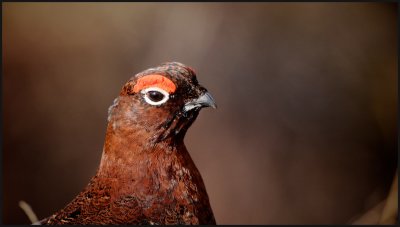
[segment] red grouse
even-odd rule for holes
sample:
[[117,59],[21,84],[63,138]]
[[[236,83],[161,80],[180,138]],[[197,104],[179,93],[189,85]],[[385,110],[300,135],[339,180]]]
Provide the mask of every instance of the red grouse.
[[108,111],[108,123],[103,151],[100,165],[95,175],[83,191],[65,207],[51,216],[40,221],[40,224],[187,224],[216,224],[204,183],[200,174],[189,154],[183,142],[186,131],[195,120],[202,107],[216,107],[212,97],[197,81],[195,73],[191,68],[176,62],[169,62],[156,67],[148,69],[132,77],[123,87],[118,97]]

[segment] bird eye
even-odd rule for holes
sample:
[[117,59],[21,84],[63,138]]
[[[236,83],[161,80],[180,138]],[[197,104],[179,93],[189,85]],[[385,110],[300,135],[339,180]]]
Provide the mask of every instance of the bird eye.
[[152,87],[144,89],[140,92],[143,94],[144,98],[144,99],[148,104],[155,105],[160,105],[166,102],[169,98],[169,93],[164,90],[157,87]]
[[152,101],[154,102],[158,102],[162,100],[164,97],[164,96],[161,92],[157,91],[149,91],[147,94],[148,98]]

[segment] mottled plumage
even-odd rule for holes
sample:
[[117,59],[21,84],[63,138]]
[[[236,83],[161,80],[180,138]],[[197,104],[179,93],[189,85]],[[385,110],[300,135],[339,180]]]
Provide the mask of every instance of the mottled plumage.
[[[192,160],[183,142],[184,135],[197,116],[202,107],[210,106],[215,107],[213,100],[205,88],[198,84],[194,71],[181,63],[172,62],[163,64],[158,67],[146,70],[132,77],[123,87],[119,96],[109,108],[108,124],[101,162],[97,172],[85,189],[63,209],[51,216],[39,222],[42,224],[216,224],[201,175]],[[141,83],[136,84],[141,77]],[[166,103],[161,98],[167,99]],[[172,89],[175,84],[176,90]]]

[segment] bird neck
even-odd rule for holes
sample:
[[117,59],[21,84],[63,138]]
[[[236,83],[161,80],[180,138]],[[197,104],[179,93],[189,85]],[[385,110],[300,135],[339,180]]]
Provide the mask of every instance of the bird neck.
[[[133,128],[127,127],[115,127],[114,123],[110,122],[107,127],[105,142],[103,147],[103,151],[99,169],[98,171],[102,176],[113,177],[121,177],[120,174],[123,174],[128,171],[130,175],[131,175],[133,170],[146,165],[149,161],[151,156],[156,156],[163,159],[167,158],[172,155],[180,155],[176,153],[177,147],[182,148],[187,152],[182,140],[173,141],[169,139],[156,143],[153,142],[153,136],[146,131],[144,127]],[[137,176],[134,173],[132,176]]]
[[[114,130],[111,123],[109,124],[104,145],[100,166],[95,177],[103,179],[105,181],[112,181],[115,183],[112,187],[116,197],[126,194],[135,194],[138,198],[142,197],[148,199],[150,194],[156,195],[157,193],[175,190],[177,182],[191,179],[192,177],[200,178],[198,182],[202,182],[200,174],[189,154],[183,142],[172,141],[168,139],[158,143],[150,145],[142,144],[141,141],[146,141],[142,133],[138,133],[119,131]],[[204,185],[198,185],[198,187],[203,189]]]

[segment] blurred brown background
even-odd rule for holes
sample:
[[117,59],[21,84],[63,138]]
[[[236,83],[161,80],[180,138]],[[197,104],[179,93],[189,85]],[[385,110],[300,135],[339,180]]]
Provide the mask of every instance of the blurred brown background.
[[203,110],[185,139],[188,148],[204,179],[218,224],[339,224],[347,223],[382,200],[390,188],[397,162],[397,3],[3,3],[2,11],[3,83],[3,222],[7,224],[28,224],[29,220],[18,206],[18,200],[25,200],[30,204],[40,219],[48,216],[68,203],[88,182],[99,164],[106,127],[107,110],[125,82],[135,73],[166,61],[178,61],[193,67],[198,74],[199,80],[213,95],[220,108]]

